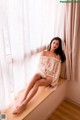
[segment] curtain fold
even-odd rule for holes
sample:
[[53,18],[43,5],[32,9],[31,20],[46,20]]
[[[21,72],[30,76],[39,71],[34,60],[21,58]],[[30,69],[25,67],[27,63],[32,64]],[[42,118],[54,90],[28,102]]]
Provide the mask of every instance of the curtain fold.
[[37,55],[31,58],[32,57],[28,56],[26,58],[27,53],[30,53],[31,51],[46,45],[48,45],[53,37],[58,36],[63,40],[63,45],[64,43],[64,18],[65,8],[65,4],[61,4],[59,1],[53,0],[4,0],[1,2],[0,0],[0,12],[1,16],[0,23],[0,84],[0,101],[5,101],[3,105],[2,102],[0,102],[0,110],[5,107],[12,103],[14,99],[19,92],[20,90],[24,89],[31,79],[36,70],[39,58],[39,55]]
[[80,56],[79,58],[80,50],[80,4],[76,2],[77,3],[72,2],[74,3],[69,4],[71,3],[67,3],[66,6],[66,10],[65,25],[65,31],[64,35],[66,46],[66,57],[67,55],[66,60],[66,67],[67,71],[66,69],[67,75],[67,79],[70,80],[74,80],[78,81],[80,79],[79,74],[79,72],[78,72],[80,68],[79,65]]

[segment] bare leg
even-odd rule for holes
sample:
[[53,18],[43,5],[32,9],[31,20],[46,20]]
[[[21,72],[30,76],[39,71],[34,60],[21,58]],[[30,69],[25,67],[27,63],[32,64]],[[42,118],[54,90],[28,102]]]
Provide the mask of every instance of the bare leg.
[[36,82],[33,88],[30,93],[26,99],[24,103],[27,104],[32,98],[36,93],[40,85],[41,86],[46,86],[50,85],[52,81],[51,77],[47,77],[46,79],[42,79]]
[[21,102],[22,103],[26,98],[30,91],[33,87],[36,81],[37,81],[41,79],[41,75],[37,73],[36,73],[32,79],[29,85],[26,90],[23,98]]
[[22,112],[24,108],[33,97],[36,93],[38,90],[39,86],[46,86],[50,85],[52,81],[51,77],[47,77],[47,79],[42,79],[38,81],[37,80],[34,86],[31,90],[29,94],[25,100],[23,102],[13,113],[13,114],[17,114],[21,112],[21,110]]
[[36,73],[33,77],[29,85],[26,89],[23,97],[21,101],[16,107],[17,109],[20,105],[21,107],[21,105],[24,101],[33,87],[36,81],[40,80],[42,78],[40,74],[38,73]]

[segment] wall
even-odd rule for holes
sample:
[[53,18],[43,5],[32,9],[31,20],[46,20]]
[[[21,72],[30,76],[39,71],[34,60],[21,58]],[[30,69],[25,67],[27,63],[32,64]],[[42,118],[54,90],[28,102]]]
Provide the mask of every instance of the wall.
[[[78,78],[74,81],[68,81],[67,92],[67,93],[66,97],[79,104],[80,104],[80,73],[78,73],[76,78]],[[78,63],[80,63],[79,61],[80,61],[80,48],[79,46],[79,50],[78,53],[79,51],[78,56],[76,60],[78,59]],[[80,72],[80,64],[78,66],[78,72]],[[77,65],[77,64],[76,63],[76,65]]]
[[69,81],[68,84],[67,89],[67,93],[66,97],[71,100],[78,104],[80,104],[80,82],[74,81]]

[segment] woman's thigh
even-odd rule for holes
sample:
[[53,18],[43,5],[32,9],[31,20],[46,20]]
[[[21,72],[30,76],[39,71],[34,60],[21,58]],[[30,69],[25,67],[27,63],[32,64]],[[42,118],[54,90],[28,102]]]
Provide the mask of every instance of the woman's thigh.
[[45,79],[43,78],[37,81],[36,81],[35,85],[40,86],[49,86],[52,82],[52,78],[50,77],[46,77]]
[[35,82],[41,79],[43,77],[39,74],[41,73],[35,73],[33,77],[32,78],[31,82]]

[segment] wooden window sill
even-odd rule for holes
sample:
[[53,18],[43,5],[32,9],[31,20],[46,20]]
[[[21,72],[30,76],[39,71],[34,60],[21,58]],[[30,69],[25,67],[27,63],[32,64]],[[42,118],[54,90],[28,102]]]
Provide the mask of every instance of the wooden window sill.
[[[19,103],[23,95],[24,91],[24,90],[19,93],[17,98],[14,102],[14,103],[10,108],[6,110],[5,114],[7,114],[7,119],[3,119],[6,120],[22,120],[28,115],[37,107],[52,93],[55,92],[57,89],[54,91],[54,89],[53,88],[49,88],[48,86],[48,88],[42,87],[40,87],[37,93],[34,97],[28,104],[26,108],[23,112],[18,115],[13,115],[12,112],[14,108],[17,104],[18,103]],[[66,80],[60,78],[59,80],[58,87]]]

